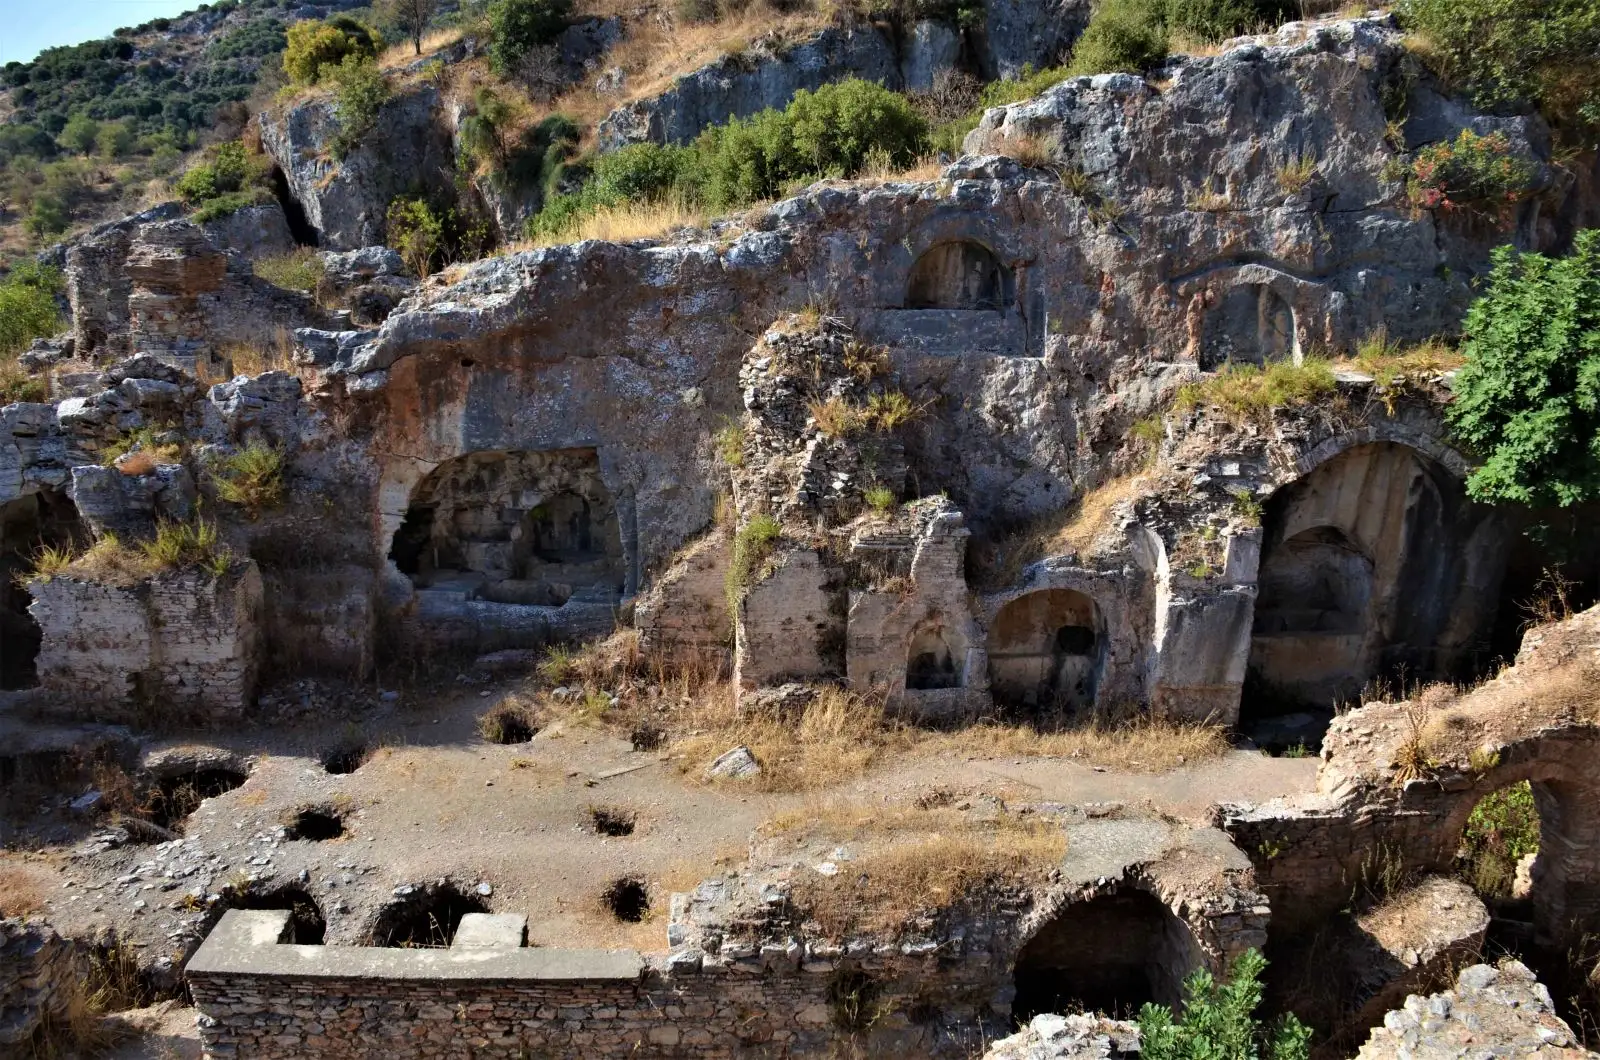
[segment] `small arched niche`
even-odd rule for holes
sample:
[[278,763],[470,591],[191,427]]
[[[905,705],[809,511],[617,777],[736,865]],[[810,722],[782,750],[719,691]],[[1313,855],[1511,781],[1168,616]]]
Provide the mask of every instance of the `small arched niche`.
[[919,629],[912,638],[907,656],[906,688],[911,691],[947,689],[960,687],[962,683],[961,666],[946,631],[937,625]]
[[996,615],[989,632],[990,688],[997,705],[1034,712],[1053,711],[1072,713],[1091,708],[1095,701],[1103,652],[1102,624],[1095,602],[1083,592],[1066,589],[1051,589],[1029,593],[1007,603]]
[[989,249],[973,241],[951,241],[937,244],[923,253],[912,267],[905,307],[912,309],[981,310],[998,310],[1006,308],[1013,300],[1013,282],[1009,272]]
[[1013,1018],[1023,1024],[1039,1013],[1101,1012],[1125,1018],[1135,1015],[1140,1006],[1148,1002],[1175,1006],[1181,1001],[1181,981],[1202,962],[1201,951],[1189,927],[1158,899],[1140,890],[1125,888],[1069,905],[1047,922],[1019,952],[1014,969]]
[[474,598],[509,604],[561,605],[577,593],[589,599],[614,599],[623,588],[625,567],[617,508],[600,475],[597,452],[592,449],[545,451],[487,451],[468,454],[440,464],[419,483],[391,547],[390,558],[420,588],[452,588],[467,591]]
[[1281,295],[1265,284],[1245,284],[1229,289],[1207,312],[1204,320],[1201,349],[1201,367],[1210,370],[1229,362],[1259,365],[1293,356],[1296,351],[1296,327],[1293,307]]
[[53,490],[43,490],[0,504],[0,644],[0,690],[28,688],[37,684],[36,660],[42,645],[42,631],[27,609],[33,600],[25,585],[40,553],[46,548],[67,549],[86,543],[90,535],[70,497]]

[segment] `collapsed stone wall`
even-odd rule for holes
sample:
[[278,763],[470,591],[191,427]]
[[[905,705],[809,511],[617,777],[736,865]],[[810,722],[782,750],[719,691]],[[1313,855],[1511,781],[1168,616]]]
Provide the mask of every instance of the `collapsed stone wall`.
[[41,1025],[63,1016],[86,970],[81,951],[42,921],[12,918],[0,920],[0,1048],[22,1054]]
[[1495,966],[1479,964],[1461,970],[1453,989],[1427,996],[1407,996],[1403,1006],[1389,1012],[1357,1054],[1357,1060],[1383,1060],[1398,1055],[1424,1060],[1442,1060],[1479,1050],[1492,1055],[1577,1060],[1594,1056],[1555,1013],[1551,995],[1526,966],[1512,959]]
[[262,581],[253,561],[244,560],[220,576],[197,570],[169,573],[128,585],[88,582],[67,575],[33,579],[28,587],[34,599],[29,609],[44,634],[36,664],[42,688],[87,708],[96,720],[127,721],[154,710],[215,724],[240,719],[252,709],[260,662],[259,639]]

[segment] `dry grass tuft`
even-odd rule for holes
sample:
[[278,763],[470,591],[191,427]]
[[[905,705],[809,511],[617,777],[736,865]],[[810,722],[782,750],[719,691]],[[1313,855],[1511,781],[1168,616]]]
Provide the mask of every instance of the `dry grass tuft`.
[[816,838],[849,844],[856,854],[831,877],[803,867],[791,885],[791,900],[828,935],[837,938],[860,933],[899,935],[914,917],[939,912],[965,901],[982,901],[994,889],[1028,886],[1043,880],[1066,854],[1066,837],[1059,822],[1034,816],[999,815],[988,817],[948,808],[888,810],[881,803],[816,807],[775,818],[761,829],[769,836],[799,839]]
[[923,752],[936,750],[952,754],[1058,758],[1072,759],[1121,771],[1157,774],[1220,756],[1231,748],[1223,726],[1171,719],[1156,715],[1142,714],[1124,721],[1089,720],[1043,731],[1028,725],[980,724],[950,733],[922,733],[916,747]]
[[231,364],[231,372],[254,377],[273,370],[296,374],[301,367],[294,362],[294,343],[292,334],[288,329],[280,327],[274,330],[271,340],[261,345],[247,344],[229,344],[222,347],[221,354]]
[[688,734],[672,744],[684,771],[702,777],[712,761],[732,747],[742,745],[749,748],[763,768],[759,777],[727,783],[765,792],[820,790],[865,774],[892,746],[907,746],[907,730],[885,718],[882,697],[829,688],[822,689],[812,703],[796,715],[782,716],[774,712],[741,711],[735,701],[735,688],[727,682],[709,686],[683,713],[681,722]]
[[633,241],[662,239],[680,230],[703,227],[706,219],[705,213],[676,201],[660,201],[628,204],[600,210],[582,217],[568,230],[537,239],[521,242],[510,248],[511,252],[591,240],[624,243]]
[[38,865],[9,857],[0,861],[0,918],[24,917],[44,912],[46,908],[46,895],[59,886],[52,873]]

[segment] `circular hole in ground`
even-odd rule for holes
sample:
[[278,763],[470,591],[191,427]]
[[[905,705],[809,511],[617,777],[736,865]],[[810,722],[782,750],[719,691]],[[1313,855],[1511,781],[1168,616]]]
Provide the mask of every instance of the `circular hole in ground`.
[[320,842],[338,838],[344,834],[344,827],[340,815],[326,808],[306,808],[289,815],[286,825],[286,839]]
[[411,893],[398,897],[380,912],[368,936],[368,945],[403,948],[444,948],[451,944],[462,917],[469,913],[489,913],[489,907],[479,896],[462,892],[453,882],[416,887]]
[[495,744],[506,745],[530,742],[539,730],[526,709],[516,704],[501,704],[479,718],[478,726],[480,734],[487,740]]
[[629,923],[641,923],[649,912],[650,904],[647,886],[644,881],[635,877],[624,877],[613,881],[602,895],[603,902],[618,920]]
[[219,919],[223,910],[230,909],[255,910],[287,910],[290,914],[287,942],[300,945],[323,945],[325,940],[326,923],[319,905],[306,889],[295,884],[258,892],[249,890],[233,894],[226,894],[212,914]]
[[370,750],[364,743],[346,743],[327,750],[321,755],[321,763],[326,773],[339,775],[353,773],[363,765],[370,756]]
[[630,737],[633,750],[637,752],[647,752],[659,749],[665,741],[665,731],[659,728],[648,725],[636,727],[632,732]]
[[591,807],[589,811],[594,831],[600,835],[614,837],[630,836],[634,833],[636,822],[636,815],[632,810],[616,807]]
[[150,821],[165,829],[181,831],[184,820],[196,810],[205,799],[215,797],[243,785],[249,777],[243,771],[226,768],[203,768],[174,774],[161,779],[148,796],[146,815]]

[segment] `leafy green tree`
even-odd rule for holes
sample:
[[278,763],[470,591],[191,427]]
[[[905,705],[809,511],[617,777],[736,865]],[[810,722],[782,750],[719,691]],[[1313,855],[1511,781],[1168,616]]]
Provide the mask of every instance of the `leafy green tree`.
[[375,7],[383,17],[390,21],[413,42],[415,55],[421,56],[421,39],[438,7],[438,0],[377,0]]
[[1468,311],[1461,350],[1467,360],[1454,381],[1455,398],[1448,415],[1456,434],[1485,459],[1467,480],[1469,493],[1479,501],[1568,506],[1600,498],[1600,229],[1578,233],[1571,256],[1556,259],[1503,247],[1496,251],[1486,291]]
[[61,326],[61,316],[56,297],[61,289],[61,279],[58,271],[27,260],[13,269],[0,284],[0,356],[11,357],[26,349],[33,339],[53,335]]
[[339,129],[331,143],[334,154],[341,159],[359,145],[374,126],[381,107],[390,98],[391,90],[387,77],[373,60],[351,53],[336,67],[323,72],[335,84],[334,109],[339,122]]
[[67,150],[80,155],[89,154],[94,150],[100,129],[99,123],[84,114],[78,113],[70,117],[58,136],[58,141]]
[[490,57],[494,71],[502,76],[511,76],[517,71],[524,57],[530,50],[550,43],[566,28],[572,12],[572,0],[494,0],[489,9],[489,20],[492,38]]
[[419,277],[426,278],[432,270],[435,261],[441,252],[445,238],[445,217],[420,198],[398,198],[391,203],[386,216],[388,245],[397,251],[410,269]]
[[1253,1017],[1263,995],[1260,977],[1267,960],[1253,948],[1237,958],[1226,983],[1220,983],[1204,969],[1192,973],[1184,982],[1185,1003],[1182,1017],[1176,1020],[1168,1007],[1146,1003],[1139,1015],[1141,1060],[1259,1060],[1307,1060],[1312,1032],[1290,1014],[1270,1032]]
[[286,35],[286,45],[282,61],[284,71],[295,84],[314,84],[352,57],[358,60],[375,58],[381,41],[371,28],[348,16],[337,16],[325,21],[302,21],[290,26]]

